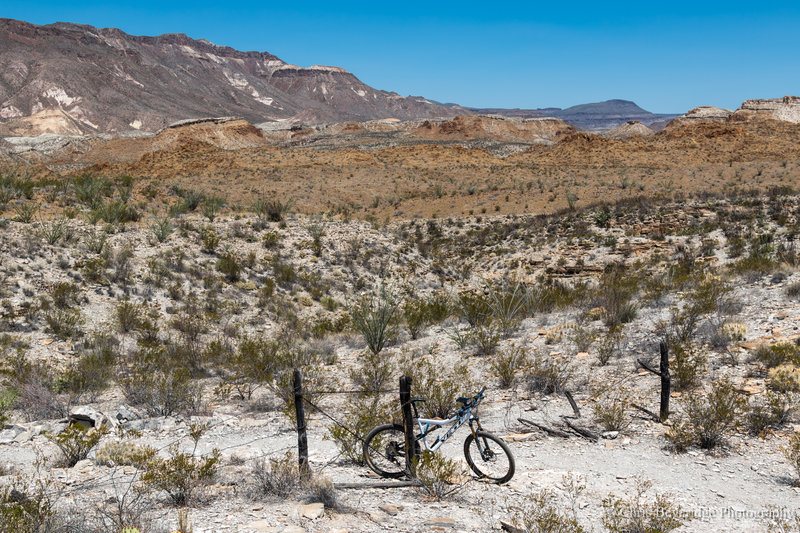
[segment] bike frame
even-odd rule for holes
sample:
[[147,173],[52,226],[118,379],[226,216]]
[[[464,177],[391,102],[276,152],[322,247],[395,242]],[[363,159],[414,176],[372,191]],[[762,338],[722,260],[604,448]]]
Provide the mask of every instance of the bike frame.
[[[476,421],[480,429],[478,417],[472,414],[471,408],[462,413],[458,413],[449,419],[443,420],[437,419],[415,418],[420,432],[414,439],[423,443],[424,448],[428,451],[434,452],[440,448],[464,423],[468,423],[473,434],[475,436],[475,429],[472,424]],[[445,434],[436,437],[436,440],[429,444],[427,440],[427,435],[432,432],[448,425],[452,424]]]

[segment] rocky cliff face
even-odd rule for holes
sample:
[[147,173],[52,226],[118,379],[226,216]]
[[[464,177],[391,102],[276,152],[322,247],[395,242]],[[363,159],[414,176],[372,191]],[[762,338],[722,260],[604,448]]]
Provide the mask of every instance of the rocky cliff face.
[[371,88],[342,68],[317,66],[303,68],[289,64],[266,52],[243,52],[177,34],[148,37],[131,36],[117,29],[100,29],[84,25],[61,23],[39,26],[8,19],[0,19],[0,134],[75,133],[117,132],[128,130],[156,131],[177,120],[209,116],[237,115],[254,122],[283,119],[299,115],[323,121],[362,120],[391,117],[404,119],[453,116],[464,111],[435,104],[419,97],[407,97]]
[[800,97],[792,96],[785,96],[781,98],[769,99],[758,99],[746,100],[732,116],[732,120],[746,120],[756,118],[765,118],[779,120],[792,123],[800,123]]

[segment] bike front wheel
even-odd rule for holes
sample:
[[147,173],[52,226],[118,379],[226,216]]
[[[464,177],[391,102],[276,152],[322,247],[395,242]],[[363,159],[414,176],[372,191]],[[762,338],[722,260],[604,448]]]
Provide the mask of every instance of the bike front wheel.
[[405,434],[402,426],[398,424],[386,424],[375,427],[366,437],[363,444],[363,453],[365,462],[371,469],[382,477],[399,478],[406,474],[406,457]]
[[477,438],[471,434],[466,439],[464,443],[464,451],[467,462],[472,470],[481,479],[498,484],[506,483],[513,477],[515,470],[515,461],[509,448],[503,440],[493,434],[482,431],[476,431]]

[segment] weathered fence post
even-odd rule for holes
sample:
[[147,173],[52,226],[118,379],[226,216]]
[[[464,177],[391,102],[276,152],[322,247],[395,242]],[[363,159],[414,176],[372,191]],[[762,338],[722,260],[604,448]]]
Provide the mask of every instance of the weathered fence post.
[[399,392],[403,418],[403,423],[405,438],[406,462],[406,469],[411,477],[416,475],[415,469],[416,465],[415,456],[415,439],[412,412],[411,399],[411,390],[412,378],[407,376],[400,377]]
[[308,460],[308,446],[305,417],[304,412],[302,372],[298,369],[294,369],[293,379],[294,387],[294,397],[298,439],[298,453],[299,469],[300,475],[304,477],[308,475],[309,471]]
[[661,380],[660,418],[662,422],[666,421],[669,416],[669,404],[671,388],[671,378],[669,368],[669,355],[668,346],[665,341],[660,341],[660,362],[659,373]]

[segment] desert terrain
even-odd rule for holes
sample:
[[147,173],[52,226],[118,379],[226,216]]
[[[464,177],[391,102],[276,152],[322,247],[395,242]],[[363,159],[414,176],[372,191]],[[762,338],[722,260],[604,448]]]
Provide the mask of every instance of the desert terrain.
[[[721,117],[702,110],[677,119],[657,133],[629,123],[613,134],[587,134],[560,120],[476,116],[408,121],[353,122],[270,130],[236,118],[183,122],[151,135],[109,139],[84,137],[6,138],[1,227],[2,382],[0,460],[5,509],[22,509],[4,516],[25,531],[262,531],[629,531],[638,516],[651,521],[648,531],[795,531],[800,458],[797,430],[800,298],[797,243],[800,125],[744,109]],[[498,487],[470,476],[461,451],[465,428],[441,449],[445,460],[422,468],[417,487],[369,488],[380,480],[363,462],[359,444],[370,427],[398,418],[397,380],[412,375],[413,394],[430,399],[422,413],[440,417],[455,409],[454,397],[489,389],[480,411],[484,427],[507,440],[517,462],[513,480]],[[299,480],[290,375],[301,368],[306,382],[311,481]],[[642,366],[657,367],[661,342],[670,352],[672,382],[670,416],[659,420],[660,380]],[[378,346],[363,319],[385,316],[386,342]]]

